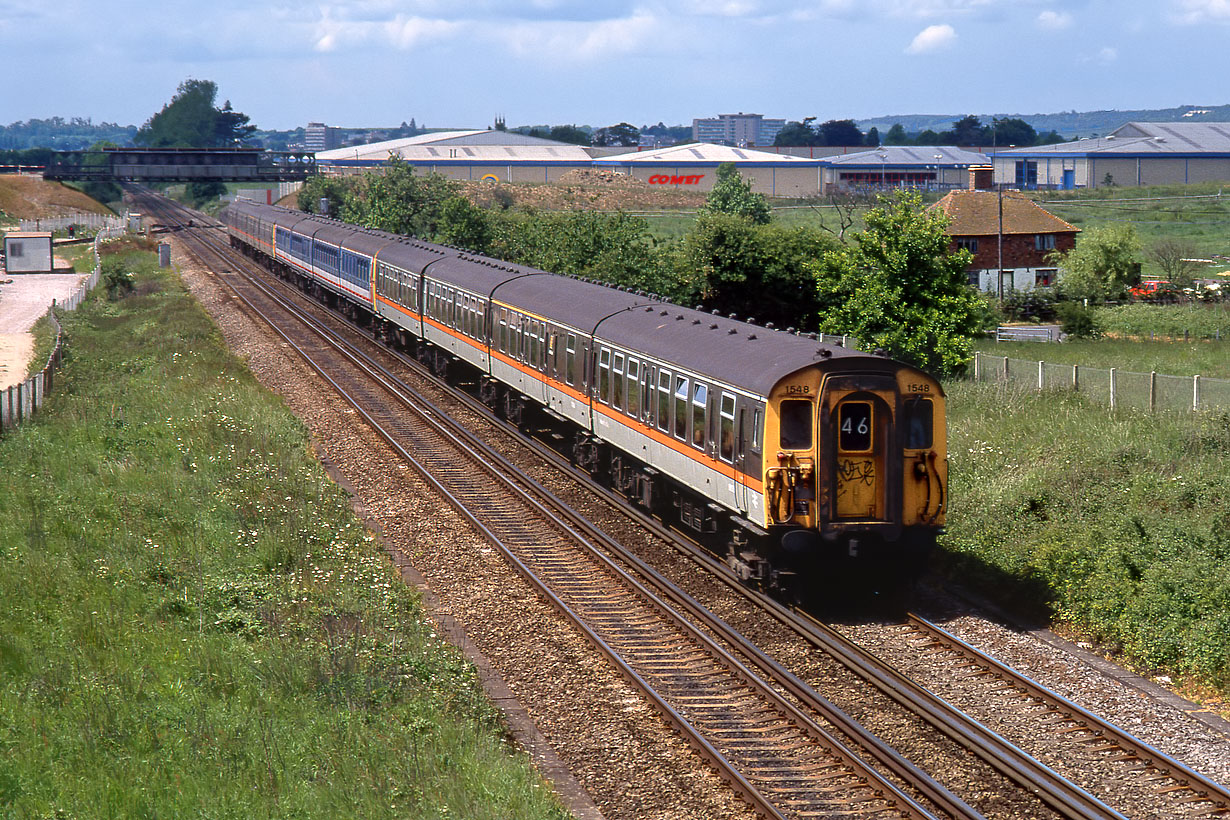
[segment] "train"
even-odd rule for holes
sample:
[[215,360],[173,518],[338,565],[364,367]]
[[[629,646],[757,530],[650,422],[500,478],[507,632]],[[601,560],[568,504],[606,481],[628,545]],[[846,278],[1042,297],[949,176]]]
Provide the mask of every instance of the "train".
[[221,212],[232,245],[287,280],[370,327],[377,338],[413,354],[439,374],[465,382],[496,414],[529,430],[546,431],[575,464],[643,509],[715,551],[743,581],[803,598],[841,575],[910,580],[923,570],[944,524],[948,498],[945,394],[939,381],[913,366],[797,333],[671,303],[651,294],[512,264],[462,250],[240,198]]

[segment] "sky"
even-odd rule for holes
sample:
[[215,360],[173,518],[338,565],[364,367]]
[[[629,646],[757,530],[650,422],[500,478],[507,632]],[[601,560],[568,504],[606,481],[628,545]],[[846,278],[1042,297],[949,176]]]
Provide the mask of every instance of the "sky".
[[431,128],[484,128],[502,115],[509,126],[548,124],[691,124],[692,118],[747,111],[789,120],[861,119],[896,114],[1018,114],[1230,104],[1230,0],[597,0],[339,0],[327,4],[284,0],[56,0],[0,0],[0,124],[57,116],[139,126],[165,105],[185,79],[212,80],[220,95],[262,129],[292,129],[313,120],[344,127],[393,126],[412,120]]

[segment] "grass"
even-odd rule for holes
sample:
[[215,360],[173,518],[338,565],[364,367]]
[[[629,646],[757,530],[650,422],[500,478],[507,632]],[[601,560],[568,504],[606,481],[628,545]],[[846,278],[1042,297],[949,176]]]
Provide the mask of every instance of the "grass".
[[998,383],[957,382],[949,385],[950,510],[941,563],[965,584],[983,588],[986,594],[1092,638],[1146,671],[1159,671],[1230,695],[1230,412],[1194,414],[1121,411],[1112,414],[1096,401],[1063,390],[1044,393]]
[[30,332],[34,337],[34,349],[27,370],[26,376],[30,377],[43,370],[47,363],[49,357],[54,349],[57,335],[55,327],[45,314],[36,321]]
[[1117,339],[1084,340],[1075,339],[1059,344],[1028,342],[1007,342],[981,341],[974,347],[985,354],[1010,358],[1095,368],[1117,368],[1123,371],[1143,373],[1153,372],[1188,377],[1197,374],[1211,378],[1230,379],[1230,341],[1179,342]]
[[114,301],[98,294],[66,320],[70,356],[44,414],[0,439],[0,760],[0,817],[384,817],[561,818],[565,815],[524,758],[510,750],[500,718],[483,696],[473,669],[438,634],[309,451],[307,430],[229,354],[215,328],[174,277],[148,262],[130,295]]

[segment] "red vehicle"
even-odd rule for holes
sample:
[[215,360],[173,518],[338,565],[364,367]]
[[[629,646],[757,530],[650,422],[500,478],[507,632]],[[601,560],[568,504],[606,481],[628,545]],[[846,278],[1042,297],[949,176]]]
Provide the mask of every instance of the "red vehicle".
[[1150,280],[1144,281],[1128,290],[1133,299],[1149,301],[1164,301],[1176,299],[1180,294],[1180,290],[1167,280]]

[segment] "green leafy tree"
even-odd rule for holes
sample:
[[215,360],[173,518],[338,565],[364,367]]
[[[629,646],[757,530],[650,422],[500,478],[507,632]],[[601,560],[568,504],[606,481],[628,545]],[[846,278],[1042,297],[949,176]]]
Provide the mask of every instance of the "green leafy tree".
[[1059,289],[1066,298],[1098,302],[1124,298],[1129,287],[1139,282],[1141,265],[1140,258],[1142,247],[1133,227],[1124,223],[1088,228],[1080,235],[1074,248],[1067,252],[1055,252],[1047,256],[1048,261],[1061,269]]
[[702,215],[712,213],[720,213],[733,215],[746,219],[756,224],[766,224],[770,221],[771,213],[767,200],[763,194],[755,193],[751,190],[751,182],[742,178],[734,163],[723,163],[718,166],[716,173],[716,181],[700,211]]
[[966,269],[972,256],[965,250],[950,252],[950,239],[945,231],[947,218],[937,211],[925,211],[918,192],[902,191],[880,198],[880,206],[869,211],[864,218],[866,229],[854,235],[852,244],[824,254],[815,267],[818,282],[819,322],[823,332],[855,335],[865,349],[881,348],[890,355],[940,375],[962,373],[972,356],[972,342],[983,330],[985,313],[978,295],[968,287]]
[[984,144],[990,141],[988,129],[982,125],[978,117],[972,115],[968,115],[953,123],[953,129],[942,136],[942,144],[965,146],[975,146]]
[[826,121],[817,127],[820,140],[818,144],[826,146],[859,146],[864,144],[865,136],[858,128],[852,119]]
[[155,148],[168,147],[194,147],[198,148],[231,147],[245,140],[255,131],[255,127],[248,124],[248,116],[232,110],[228,100],[221,109],[216,108],[217,85],[211,81],[189,79],[180,84],[176,96],[139,129],[133,140],[136,145]]
[[225,195],[227,191],[226,185],[222,182],[217,180],[198,180],[187,183],[185,191],[185,197],[191,206],[198,209],[210,202],[216,200],[221,196]]
[[456,184],[438,174],[415,175],[410,165],[398,157],[392,155],[383,171],[364,174],[352,195],[346,198],[339,217],[345,221],[389,232],[429,239],[435,235],[445,201],[456,195]]
[[627,122],[622,123],[599,129],[593,133],[592,142],[593,146],[613,146],[634,147],[639,144],[639,130]]
[[359,181],[358,177],[315,175],[307,179],[297,195],[298,208],[306,213],[321,214],[321,200],[327,200],[327,215],[337,218],[345,210],[348,199],[354,195],[354,189]]
[[819,136],[811,125],[815,118],[809,117],[800,122],[793,121],[788,123],[779,131],[774,140],[774,146],[812,146],[818,144]]
[[986,139],[986,131],[990,133],[992,143],[1000,147],[1009,146],[1027,146],[1034,145],[1037,141],[1037,132],[1031,125],[1019,118],[993,119],[990,129],[983,128],[983,138]]
[[699,280],[699,298],[704,307],[744,318],[750,317],[782,327],[813,327],[819,306],[812,263],[837,244],[833,238],[815,228],[805,227],[786,229],[770,225],[758,225],[740,217],[720,212],[700,216],[692,231],[685,237],[682,248],[682,261],[691,278]]
[[879,147],[881,143],[881,139],[877,127],[872,126],[865,135],[864,144],[871,147]]
[[923,146],[930,145],[935,145],[950,144],[939,134],[931,129],[926,129],[920,132],[914,140],[914,144]]
[[909,137],[902,124],[897,123],[890,127],[884,138],[883,144],[888,145],[905,145],[909,143]]
[[548,135],[550,139],[573,144],[582,145],[589,145],[591,141],[591,135],[586,131],[578,126],[569,124],[570,125],[560,125],[552,127]]
[[435,238],[442,243],[466,249],[475,253],[485,254],[489,252],[494,236],[492,217],[483,209],[475,206],[462,196],[453,196],[445,201],[441,209],[440,217]]

